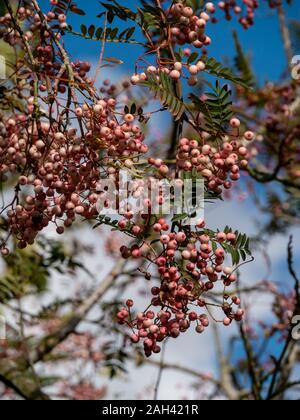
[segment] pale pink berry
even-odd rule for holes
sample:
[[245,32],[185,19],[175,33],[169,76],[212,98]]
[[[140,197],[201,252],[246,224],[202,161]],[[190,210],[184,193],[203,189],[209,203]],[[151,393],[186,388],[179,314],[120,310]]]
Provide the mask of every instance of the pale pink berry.
[[224,326],[229,326],[231,323],[232,322],[230,318],[226,317],[227,318],[224,318],[223,322]]
[[189,67],[189,71],[191,75],[197,75],[199,70],[198,69],[197,65],[192,65]]
[[232,118],[230,121],[230,125],[234,128],[238,128],[242,125],[241,124],[240,120],[236,118]]
[[172,70],[170,73],[170,77],[174,80],[178,80],[180,79],[181,73],[177,70]]
[[244,136],[247,141],[252,141],[254,138],[254,133],[252,131],[249,131],[245,132]]
[[196,226],[199,228],[203,228],[205,227],[205,223],[204,219],[199,219],[198,221],[197,219]]
[[191,253],[188,251],[186,250],[182,252],[182,258],[186,260],[189,260],[191,257]]

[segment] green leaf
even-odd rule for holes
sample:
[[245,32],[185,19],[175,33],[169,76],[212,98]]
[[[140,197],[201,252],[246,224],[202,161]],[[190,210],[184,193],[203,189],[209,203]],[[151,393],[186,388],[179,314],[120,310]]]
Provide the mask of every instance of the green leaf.
[[216,251],[218,247],[216,242],[214,240],[212,243],[212,248],[214,252]]
[[238,35],[236,31],[233,31],[233,36],[235,44],[236,51],[235,64],[237,69],[241,74],[243,78],[243,79],[247,84],[248,86],[252,87],[255,83],[255,78],[251,69],[249,62],[249,58],[245,55],[242,47],[239,40]]
[[176,222],[184,220],[188,218],[190,216],[186,213],[181,214],[177,215],[172,218],[172,222]]
[[227,80],[244,87],[244,88],[249,89],[250,89],[250,87],[247,82],[247,81],[242,78],[238,77],[235,76],[229,68],[223,67],[223,65],[213,58],[208,58],[207,56],[203,56],[202,55],[201,60],[205,63],[206,67],[204,71],[210,74],[211,75]]
[[0,16],[4,16],[7,10],[6,11],[6,7],[3,1],[2,3],[1,1],[0,6]]
[[189,57],[187,61],[187,64],[191,64],[196,61],[199,56],[200,55],[196,52],[192,53]]
[[112,28],[109,35],[110,39],[114,40],[117,36],[118,32],[118,28],[114,28],[113,30]]
[[140,83],[140,85],[144,86],[151,90],[155,95],[156,98],[159,99],[163,106],[165,106],[174,117],[175,121],[180,120],[185,112],[186,108],[184,102],[176,97],[172,83],[170,79],[166,74],[161,72],[159,75],[160,81],[157,80],[156,75],[148,74],[147,76],[147,80]]
[[[233,266],[240,264],[241,260],[244,262],[247,260],[247,256],[252,257],[252,254],[249,248],[250,243],[250,239],[248,238],[246,234],[242,234],[236,231],[236,240],[234,244],[227,242],[222,243],[221,245],[225,252],[231,256]],[[223,231],[227,234],[234,231],[227,225]],[[213,232],[209,232],[210,236],[215,237],[216,234]]]
[[88,30],[86,26],[85,25],[81,25],[80,27],[82,35],[85,36],[87,35]]
[[212,89],[212,91],[205,94],[207,97],[206,101],[200,98],[193,94],[190,94],[190,98],[194,105],[195,109],[203,114],[205,122],[205,126],[202,128],[209,132],[213,138],[213,139],[217,139],[221,136],[227,132],[226,127],[233,115],[232,108],[231,91],[227,85],[222,86],[216,81],[216,88],[210,85]]
[[103,28],[98,28],[95,34],[96,38],[99,39],[100,39],[103,33]]
[[127,32],[125,37],[127,41],[128,40],[131,39],[135,31],[135,27],[131,27],[133,28],[129,28],[128,27]]
[[77,6],[73,4],[73,5],[70,6],[70,11],[74,13],[75,14],[82,16],[85,16],[85,12],[77,7]]
[[135,113],[136,115],[137,107],[135,103],[134,103],[133,103],[130,110],[130,113],[134,115]]
[[94,25],[91,25],[88,30],[88,33],[91,38],[94,36],[96,29]]
[[[135,31],[135,27],[128,28],[119,34],[119,28],[108,27],[105,32],[105,37],[107,42],[112,42],[110,41],[118,42],[118,41],[126,43],[126,42],[130,43],[131,41],[136,42],[132,38]],[[104,30],[101,26],[96,30],[95,25],[91,25],[88,29],[85,25],[81,25],[80,29],[82,33],[74,32],[71,26],[68,27],[69,32],[77,36],[81,36],[87,39],[103,41],[104,37]]]
[[[123,6],[116,1],[112,0],[113,5],[108,3],[102,2],[100,2],[103,7],[108,11],[108,19],[109,23],[112,23],[115,17],[116,17],[124,21],[127,21],[128,19],[133,20],[137,19],[136,18],[137,14],[132,11],[132,10],[128,8]],[[101,14],[98,16],[100,17],[103,15]]]
[[123,61],[113,57],[106,57],[102,60],[105,62],[112,64],[116,66],[116,65],[120,65],[124,63]]

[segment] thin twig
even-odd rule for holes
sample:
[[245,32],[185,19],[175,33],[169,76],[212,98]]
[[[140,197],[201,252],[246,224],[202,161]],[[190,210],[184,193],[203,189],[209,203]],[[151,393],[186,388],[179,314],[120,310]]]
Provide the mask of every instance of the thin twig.
[[162,345],[161,357],[159,365],[159,368],[158,375],[154,390],[154,401],[158,401],[158,397],[159,389],[163,373],[164,367],[164,360],[166,347],[166,343],[165,341]]
[[[275,391],[278,376],[283,368],[284,363],[285,361],[293,351],[296,344],[292,337],[292,325],[291,325],[288,337],[278,360],[275,360],[275,368],[269,389],[268,395],[268,399],[271,399]],[[293,250],[292,246],[293,242],[293,236],[291,236],[289,240],[288,247],[288,265],[290,273],[295,281],[295,289],[297,302],[296,303],[294,311],[293,316],[297,314],[300,309],[299,302],[300,304],[299,293],[299,280],[294,270],[293,265]]]
[[293,266],[293,236],[291,235],[289,240],[288,247],[288,265],[289,271],[295,282],[295,291],[297,302],[298,310],[300,310],[300,282],[299,278],[298,278]]
[[239,393],[236,389],[232,383],[231,372],[231,367],[229,362],[227,358],[223,353],[221,340],[219,330],[217,323],[213,324],[213,330],[216,350],[217,358],[219,364],[220,370],[220,382],[219,386],[225,394],[229,400],[238,400],[241,398]]
[[97,65],[95,75],[93,79],[93,86],[96,82],[98,77],[99,77],[100,71],[102,65],[104,53],[106,40],[107,28],[107,13],[105,14],[104,31],[102,43],[101,51],[99,59]]
[[288,62],[288,68],[291,69],[292,63],[293,54],[292,49],[292,44],[290,34],[287,23],[283,5],[280,3],[277,7],[277,9],[279,20],[280,29],[283,40],[284,48],[285,52]]
[[116,264],[114,268],[104,281],[100,283],[98,287],[92,293],[83,303],[68,319],[62,326],[58,327],[57,331],[47,337],[43,338],[37,347],[33,359],[34,363],[41,360],[55,348],[58,344],[66,339],[77,327],[89,312],[112,286],[114,286],[117,278],[123,271],[127,261],[121,258]]

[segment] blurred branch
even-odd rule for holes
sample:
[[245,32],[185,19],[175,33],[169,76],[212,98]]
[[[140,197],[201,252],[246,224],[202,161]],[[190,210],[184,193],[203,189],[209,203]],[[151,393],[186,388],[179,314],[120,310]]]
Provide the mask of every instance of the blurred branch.
[[247,170],[250,176],[258,182],[261,183],[267,183],[272,182],[272,181],[281,183],[282,185],[300,190],[300,186],[299,182],[297,182],[291,179],[286,178],[278,177],[278,173],[281,168],[276,168],[276,170],[272,173],[271,173],[260,171],[255,168],[248,168]]
[[[298,352],[295,348],[297,343],[293,340],[292,335],[292,324],[289,331],[289,334],[284,347],[278,360],[274,359],[275,365],[275,369],[272,378],[268,394],[268,399],[271,399],[274,394],[278,395],[278,387],[281,389],[287,382],[295,360],[297,357]],[[299,284],[299,280],[294,270],[293,265],[293,250],[292,246],[293,242],[293,236],[290,236],[288,247],[288,265],[289,271],[295,281],[295,295],[296,301],[295,308],[293,313],[292,318],[299,313],[300,307]],[[275,392],[276,385],[278,382],[277,380],[280,373],[281,375],[278,386]]]
[[21,357],[16,360],[8,358],[3,358],[0,362],[0,381],[6,384],[10,384],[11,389],[18,390],[19,395],[29,400],[49,400],[50,398],[42,392],[38,385],[36,380],[29,372],[31,363],[34,364],[44,359],[54,348],[68,337],[72,333],[93,307],[115,283],[115,281],[122,272],[127,262],[121,258],[116,264],[114,268],[104,281],[99,284],[99,285],[74,313],[70,315],[66,321],[52,334],[41,339],[36,348],[30,355],[30,364],[26,356]]
[[285,53],[288,61],[288,68],[291,69],[293,55],[291,38],[285,14],[283,5],[281,3],[277,6],[277,10],[279,19],[279,24],[282,37],[284,46]]
[[217,356],[218,362],[220,366],[220,381],[219,385],[221,389],[222,389],[229,400],[241,400],[241,395],[239,391],[238,392],[232,382],[231,371],[231,367],[229,362],[227,358],[224,354],[222,350],[222,345],[220,337],[219,329],[217,324],[213,324],[213,329],[215,341]]
[[252,346],[250,341],[244,328],[244,327],[243,323],[240,327],[240,329],[241,337],[243,342],[245,351],[247,356],[248,368],[249,375],[252,381],[252,391],[255,398],[255,400],[262,400],[261,393],[260,395],[261,390],[261,386],[256,372],[256,363],[254,354]]
[[121,258],[116,264],[114,268],[104,281],[100,283],[93,293],[89,296],[75,312],[71,314],[61,327],[54,333],[47,337],[43,338],[37,347],[34,358],[34,362],[40,361],[56,347],[59,343],[63,341],[72,333],[93,307],[115,283],[118,276],[122,273],[127,261]]
[[10,388],[14,390],[18,395],[27,400],[50,400],[50,397],[43,392],[40,388],[36,381],[36,378],[26,372],[25,371],[27,367],[27,361],[23,363],[20,361],[15,361],[5,358],[0,361],[0,381],[5,385]]
[[289,178],[284,178],[279,176],[281,169],[285,167],[287,163],[284,159],[284,154],[285,148],[294,138],[297,134],[297,128],[294,128],[280,143],[279,148],[277,152],[278,156],[278,161],[275,167],[271,172],[266,169],[262,168],[262,169],[248,167],[248,172],[250,176],[260,183],[266,183],[276,181],[286,186],[286,187],[290,187],[295,188],[300,190],[300,183]]
[[[262,400],[261,393],[261,387],[262,383],[259,380],[256,370],[256,360],[253,348],[248,336],[244,328],[244,322],[242,322],[239,329],[241,338],[243,344],[247,359],[246,358],[247,363],[248,371],[252,384],[252,392],[255,400]],[[239,295],[241,296],[240,289],[239,273],[238,272],[237,290],[239,291]]]
[[300,282],[299,278],[298,278],[293,266],[293,237],[291,234],[290,239],[288,245],[288,265],[289,271],[295,282],[295,291],[297,302],[297,309],[296,307],[297,312],[300,311]]
[[158,375],[154,390],[154,401],[156,401],[158,400],[158,396],[159,388],[161,381],[164,369],[164,361],[166,346],[166,342],[164,342],[162,346],[161,360],[160,360],[159,364],[159,368]]
[[284,387],[278,389],[271,397],[271,399],[275,399],[276,398],[281,394],[286,391],[294,387],[299,386],[300,386],[300,381],[294,381],[296,382],[291,382],[284,385]]

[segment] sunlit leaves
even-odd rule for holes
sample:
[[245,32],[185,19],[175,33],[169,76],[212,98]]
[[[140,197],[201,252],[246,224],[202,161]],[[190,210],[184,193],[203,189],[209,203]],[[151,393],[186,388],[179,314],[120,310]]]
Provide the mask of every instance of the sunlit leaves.
[[213,58],[209,58],[205,56],[202,56],[201,59],[205,64],[206,66],[205,72],[206,72],[213,76],[227,80],[244,87],[249,90],[249,86],[245,80],[239,77],[236,77],[229,68],[224,67],[223,65]]
[[233,116],[232,108],[231,91],[227,85],[221,86],[217,81],[215,89],[210,83],[212,90],[209,92],[205,93],[205,98],[201,98],[193,94],[190,95],[190,99],[191,99],[194,105],[195,109],[203,114],[204,122],[204,129],[208,132],[215,138],[217,138],[221,135],[226,133],[226,125]]
[[135,31],[135,27],[130,27],[120,32],[119,28],[108,27],[106,29],[102,27],[96,28],[95,24],[88,27],[82,24],[80,27],[80,32],[75,32],[71,26],[69,26],[69,31],[73,34],[78,36],[82,36],[83,38],[98,41],[104,40],[108,42],[129,42],[131,41]]
[[[121,5],[116,1],[112,0],[111,2],[112,4],[105,2],[100,2],[103,7],[107,10],[107,18],[109,23],[112,23],[115,17],[117,17],[123,21],[127,21],[128,19],[133,20],[135,20],[137,15],[130,9]],[[104,13],[102,13],[97,17],[102,17]]]
[[148,73],[148,77],[146,81],[140,83],[140,84],[149,88],[154,94],[156,98],[160,101],[162,105],[168,109],[170,113],[174,116],[175,120],[181,119],[186,109],[184,104],[182,100],[176,97],[172,83],[170,77],[164,73],[160,73],[158,81],[156,76]]
[[235,63],[237,69],[241,74],[243,76],[243,80],[247,83],[248,86],[253,86],[255,81],[254,78],[249,62],[249,60],[243,50],[238,37],[237,32],[234,32],[233,35],[235,43],[236,52]]
[[[238,265],[241,261],[245,262],[246,261],[248,257],[252,257],[252,255],[250,249],[250,239],[246,236],[248,235],[240,233],[237,231],[235,232],[234,232],[236,236],[236,240],[234,244],[224,243],[222,246],[227,254],[231,255],[233,265]],[[232,232],[232,229],[227,226],[224,231],[227,234]]]

